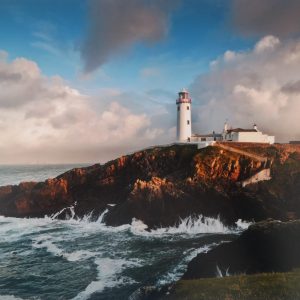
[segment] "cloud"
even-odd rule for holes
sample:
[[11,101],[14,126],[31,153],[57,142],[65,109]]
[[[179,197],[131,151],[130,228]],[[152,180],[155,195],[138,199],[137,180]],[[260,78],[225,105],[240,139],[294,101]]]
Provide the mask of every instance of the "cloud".
[[281,90],[283,93],[290,94],[300,94],[300,80],[296,80],[298,81],[293,81],[289,82],[283,86],[282,86]]
[[273,36],[267,36],[259,40],[252,50],[245,52],[228,52],[214,61],[209,72],[197,77],[191,86],[191,93],[194,98],[193,116],[195,121],[194,126],[195,131],[202,131],[212,130],[221,131],[226,117],[229,121],[234,127],[251,127],[254,122],[263,130],[271,134],[275,134],[278,141],[286,141],[300,138],[299,114],[300,110],[300,77],[299,73],[300,65],[300,40],[281,41]]
[[254,51],[257,53],[262,53],[262,52],[271,50],[275,48],[280,44],[280,40],[278,38],[271,35],[267,36],[266,36],[259,41],[255,46],[255,47]]
[[8,56],[8,53],[5,51],[0,49],[0,61],[6,61]]
[[246,35],[266,35],[272,34],[280,37],[298,34],[300,33],[300,25],[299,21],[300,17],[300,1],[296,0],[233,0],[233,22],[240,32]]
[[139,42],[144,42],[151,43],[156,42],[165,37],[168,31],[169,24],[168,19],[169,14],[177,1],[166,0],[162,1],[156,0],[149,1],[145,0],[129,0],[125,1],[121,0],[90,0],[89,19],[90,23],[87,36],[81,48],[81,55],[84,62],[84,70],[88,73],[93,71],[106,62],[114,55],[129,48],[133,45]]
[[38,48],[47,52],[54,55],[59,56],[61,55],[61,51],[57,48],[52,45],[51,45],[49,41],[46,42],[42,41],[34,41],[36,42],[32,42],[31,45],[33,47]]
[[[35,98],[41,90],[47,90],[47,84],[41,76],[40,71],[36,63],[27,60],[23,58],[18,58],[11,63],[9,63],[5,60],[0,60],[0,107],[5,108],[20,106],[30,101],[38,100]],[[48,90],[47,98],[52,96],[53,92]]]
[[0,163],[28,163],[45,162],[50,163],[91,162],[104,161],[129,152],[164,140],[166,132],[159,123],[153,123],[156,117],[136,108],[136,103],[131,99],[136,98],[140,101],[138,95],[124,93],[120,91],[111,89],[103,89],[97,97],[88,96],[71,87],[60,76],[48,77],[43,75],[36,62],[23,58],[18,58],[9,63],[4,57],[0,62],[0,154]]

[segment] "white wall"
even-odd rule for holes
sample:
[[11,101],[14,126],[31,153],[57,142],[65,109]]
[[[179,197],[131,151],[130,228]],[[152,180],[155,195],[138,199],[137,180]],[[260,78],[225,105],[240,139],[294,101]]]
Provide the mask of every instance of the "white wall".
[[[191,138],[192,133],[191,126],[192,121],[191,118],[191,103],[181,103],[177,104],[177,141],[182,142],[187,142],[189,138]],[[180,108],[178,111],[178,107]],[[188,123],[189,120],[189,125]]]
[[268,140],[270,144],[274,144],[275,142],[275,136],[268,136]]
[[216,142],[214,141],[208,141],[204,142],[198,142],[197,144],[197,148],[199,149],[214,145]]
[[234,142],[244,142],[263,143],[268,143],[273,144],[275,141],[275,137],[273,136],[269,136],[259,131],[257,132],[232,132],[231,135],[227,134],[226,136],[226,140],[231,140]]
[[242,182],[242,186],[244,187],[250,184],[254,184],[258,182],[263,181],[270,180],[271,178],[271,172],[269,168],[268,169],[264,169],[260,171],[254,175],[247,179],[243,181]]
[[216,141],[220,141],[223,139],[220,137],[219,136],[214,138],[213,136],[205,137],[204,135],[203,137],[199,136],[200,137],[196,136],[192,136],[191,141],[194,142],[207,142]]

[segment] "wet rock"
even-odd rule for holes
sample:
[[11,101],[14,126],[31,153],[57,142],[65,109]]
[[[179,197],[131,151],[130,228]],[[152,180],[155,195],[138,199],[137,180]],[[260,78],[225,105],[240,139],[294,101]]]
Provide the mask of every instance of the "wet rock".
[[130,295],[129,300],[148,300],[153,299],[158,292],[157,288],[154,286],[144,286],[146,287],[142,287],[137,290],[132,294]]
[[234,241],[229,243],[223,244],[212,250],[206,253],[201,253],[189,263],[188,268],[182,279],[195,279],[199,278],[231,275],[236,274],[249,274],[267,272],[285,272],[300,267],[300,220],[286,222],[282,222],[274,220],[266,220],[250,226],[243,234]]
[[128,299],[129,300],[153,300],[160,299],[164,296],[169,294],[170,289],[172,288],[172,284],[171,286],[163,286],[159,287],[153,286],[145,286],[138,289],[133,293],[132,293]]

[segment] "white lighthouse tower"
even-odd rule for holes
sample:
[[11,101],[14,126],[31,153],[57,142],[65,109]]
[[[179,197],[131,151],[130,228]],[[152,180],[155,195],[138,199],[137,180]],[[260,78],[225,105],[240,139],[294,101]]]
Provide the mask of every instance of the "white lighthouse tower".
[[179,92],[179,97],[176,101],[177,107],[177,141],[180,142],[189,142],[191,138],[192,133],[191,128],[191,99],[189,98],[189,94],[187,90],[183,89],[183,90]]

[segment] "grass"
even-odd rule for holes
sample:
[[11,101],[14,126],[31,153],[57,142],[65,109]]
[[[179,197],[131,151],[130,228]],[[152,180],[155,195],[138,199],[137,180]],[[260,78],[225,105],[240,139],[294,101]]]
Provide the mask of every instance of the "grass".
[[166,299],[179,300],[251,300],[295,300],[300,299],[300,269],[293,272],[281,273],[266,273],[251,275],[246,275],[232,276],[220,278],[209,278],[193,280],[181,280],[175,285],[174,289]]

